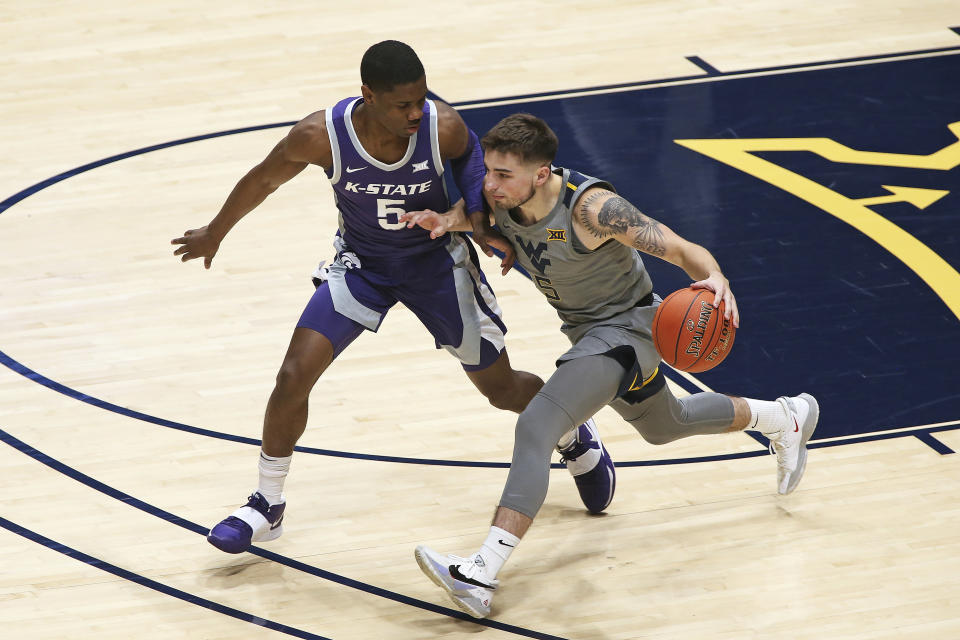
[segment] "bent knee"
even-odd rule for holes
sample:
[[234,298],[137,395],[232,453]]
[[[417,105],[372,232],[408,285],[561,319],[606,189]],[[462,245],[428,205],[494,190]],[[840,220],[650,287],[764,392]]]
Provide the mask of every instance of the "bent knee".
[[518,417],[515,427],[515,440],[530,440],[535,435],[537,430],[536,425],[536,420],[527,412],[522,412]]
[[[514,450],[524,452],[529,455],[533,455],[538,459],[544,455],[549,456],[552,452],[560,435],[554,437],[551,432],[555,430],[546,423],[525,411],[520,414],[515,427],[514,440]],[[563,431],[561,427],[556,431]]]
[[515,429],[515,450],[527,450],[537,452],[538,456],[549,456],[556,446],[559,439],[573,428],[572,420],[566,412],[551,401],[544,399],[538,395],[529,404],[518,417]]
[[635,425],[634,426],[646,442],[653,445],[665,445],[677,439],[674,435],[662,430],[644,430],[641,426]]

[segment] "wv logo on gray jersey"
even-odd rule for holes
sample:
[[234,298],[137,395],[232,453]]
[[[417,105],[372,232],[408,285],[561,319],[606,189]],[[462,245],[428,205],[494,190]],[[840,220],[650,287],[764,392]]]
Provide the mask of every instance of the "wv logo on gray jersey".
[[515,239],[518,246],[522,249],[533,265],[540,272],[545,274],[545,268],[551,264],[550,258],[545,257],[541,257],[544,252],[547,248],[547,244],[541,242],[535,246],[531,243],[525,242],[519,235],[515,235]]

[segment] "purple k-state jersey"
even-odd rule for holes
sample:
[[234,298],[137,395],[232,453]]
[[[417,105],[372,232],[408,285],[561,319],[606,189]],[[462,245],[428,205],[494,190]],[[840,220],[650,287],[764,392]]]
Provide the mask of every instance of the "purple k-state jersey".
[[451,206],[443,179],[444,166],[439,152],[437,114],[433,101],[426,100],[419,130],[411,137],[405,156],[394,164],[386,164],[374,158],[362,146],[352,123],[352,110],[363,101],[361,97],[343,99],[326,112],[326,123],[332,151],[333,164],[327,175],[332,184],[339,213],[340,232],[349,247],[361,257],[394,258],[419,254],[446,244],[446,238],[431,240],[428,231],[418,226],[410,229],[397,219],[402,212],[428,209],[443,212]]

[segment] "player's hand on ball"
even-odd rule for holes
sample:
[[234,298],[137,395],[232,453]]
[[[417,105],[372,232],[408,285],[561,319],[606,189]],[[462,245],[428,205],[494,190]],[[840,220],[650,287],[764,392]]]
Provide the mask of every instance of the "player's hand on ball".
[[694,289],[706,289],[715,293],[714,299],[712,304],[716,309],[722,301],[725,306],[724,318],[731,320],[734,328],[739,328],[739,313],[735,297],[730,288],[728,279],[720,273],[712,273],[708,278],[693,283],[689,286]]

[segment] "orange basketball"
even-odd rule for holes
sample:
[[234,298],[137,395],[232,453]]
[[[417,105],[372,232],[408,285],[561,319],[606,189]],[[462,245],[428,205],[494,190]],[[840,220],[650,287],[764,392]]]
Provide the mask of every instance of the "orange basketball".
[[685,288],[674,292],[664,299],[655,313],[652,329],[653,341],[664,362],[678,370],[694,373],[710,370],[724,360],[729,353],[733,344],[736,330],[731,321],[723,318],[725,305],[722,301],[717,309],[713,307],[714,292],[706,289]]

